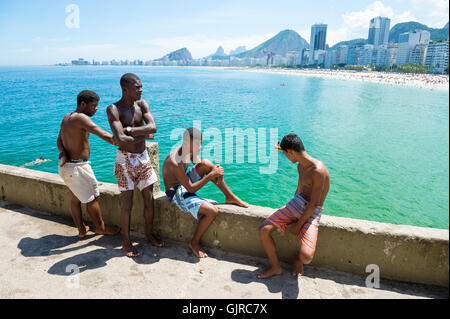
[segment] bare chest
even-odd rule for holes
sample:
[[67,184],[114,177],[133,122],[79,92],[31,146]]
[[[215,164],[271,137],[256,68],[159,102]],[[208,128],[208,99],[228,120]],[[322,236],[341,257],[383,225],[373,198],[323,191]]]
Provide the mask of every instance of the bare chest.
[[141,126],[143,118],[141,109],[137,106],[135,105],[129,108],[124,108],[118,107],[119,118],[123,126],[130,126],[132,127]]

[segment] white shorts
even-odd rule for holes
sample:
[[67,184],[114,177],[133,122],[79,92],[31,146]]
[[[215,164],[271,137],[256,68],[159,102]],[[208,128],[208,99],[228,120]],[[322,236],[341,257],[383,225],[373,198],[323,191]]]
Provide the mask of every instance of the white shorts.
[[64,181],[67,186],[76,197],[83,203],[88,203],[92,201],[99,196],[99,190],[97,181],[93,171],[91,167],[87,161],[86,162],[76,163],[72,163],[68,162],[64,164],[64,166],[58,168],[59,174]]

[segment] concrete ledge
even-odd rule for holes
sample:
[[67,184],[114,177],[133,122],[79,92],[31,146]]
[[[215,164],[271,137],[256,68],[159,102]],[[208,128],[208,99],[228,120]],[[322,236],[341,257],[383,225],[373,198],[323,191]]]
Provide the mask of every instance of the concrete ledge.
[[[312,265],[358,274],[366,274],[366,265],[375,264],[379,266],[381,278],[417,283],[430,284],[449,287],[449,230],[390,224],[322,215],[317,251]],[[59,175],[0,164],[0,199],[34,209],[69,217],[70,194]],[[218,205],[220,214],[203,237],[203,245],[254,256],[266,257],[259,238],[258,227],[265,218],[272,214],[274,210],[266,207],[252,206],[246,209],[230,205]],[[164,237],[180,241],[189,241],[193,235],[197,222],[189,215],[181,211],[167,200],[158,187],[155,191],[155,213],[154,226],[155,232]],[[120,194],[116,184],[100,183],[100,203],[105,223],[120,225]],[[290,262],[298,251],[299,245],[297,238],[287,234],[276,233],[274,237],[280,259]],[[140,232],[144,230],[142,197],[136,190],[131,223],[132,230]],[[89,222],[88,214],[84,210],[83,217]]]

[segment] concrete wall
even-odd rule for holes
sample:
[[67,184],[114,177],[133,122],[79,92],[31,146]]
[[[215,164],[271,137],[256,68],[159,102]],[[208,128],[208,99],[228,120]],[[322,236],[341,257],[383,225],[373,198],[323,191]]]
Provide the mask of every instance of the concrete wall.
[[[398,225],[322,215],[317,251],[312,265],[354,273],[369,275],[365,272],[367,264],[379,265],[381,278],[418,283],[432,284],[449,287],[449,230]],[[69,216],[70,193],[58,175],[12,166],[0,165],[0,198],[9,202],[63,216]],[[270,208],[255,206],[246,209],[230,205],[219,205],[219,215],[203,238],[203,245],[255,256],[266,257],[259,238],[258,225],[274,211]],[[194,232],[197,222],[189,215],[180,211],[177,207],[169,203],[164,193],[159,191],[159,183],[155,188],[155,210],[154,231],[164,237],[186,242],[190,240]],[[100,203],[105,223],[120,225],[120,194],[116,184],[100,183]],[[276,233],[274,237],[281,260],[290,262],[298,251],[299,245],[297,238],[287,234]],[[136,190],[131,225],[133,231],[143,232],[144,228],[142,209],[143,205],[141,195]],[[159,174],[158,149],[157,143],[148,143],[148,151]],[[84,212],[84,219],[89,220],[88,215]]]

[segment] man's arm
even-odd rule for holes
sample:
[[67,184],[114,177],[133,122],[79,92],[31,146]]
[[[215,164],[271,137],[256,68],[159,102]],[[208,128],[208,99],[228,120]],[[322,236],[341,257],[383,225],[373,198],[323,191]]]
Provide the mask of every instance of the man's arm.
[[299,174],[302,174],[300,167],[300,165],[297,166],[298,174],[298,184],[295,194],[296,195],[300,193],[302,189],[301,179],[301,175]]
[[[59,154],[58,159],[61,159],[61,163],[59,165],[62,167],[67,161],[67,153],[64,147],[62,140],[61,134],[61,130],[60,130],[58,135],[57,142],[57,147],[60,153]],[[61,125],[62,127],[62,124]]]
[[208,174],[198,181],[193,183],[188,177],[184,171],[183,168],[178,165],[172,163],[173,167],[173,172],[179,183],[186,188],[189,193],[195,193],[210,181],[217,177],[223,176],[223,169],[217,164]]
[[145,100],[141,100],[140,102],[139,100],[139,106],[141,110],[144,122],[146,123],[146,125],[138,127],[132,127],[130,135],[133,136],[138,136],[143,135],[148,136],[148,135],[156,133],[157,130],[155,121],[153,116],[150,111],[150,108],[148,104]]
[[319,204],[320,197],[322,193],[325,183],[325,175],[317,171],[313,171],[312,174],[313,181],[312,186],[312,190],[310,202],[304,212],[300,219],[289,229],[292,234],[299,235],[300,232],[303,226],[306,222],[312,215]]
[[80,119],[80,123],[83,128],[90,133],[96,135],[105,141],[112,145],[117,146],[117,144],[114,139],[112,135],[108,132],[99,127],[97,124],[95,124],[89,116],[82,114]]
[[145,140],[145,136],[129,136],[125,135],[123,126],[120,121],[119,114],[115,106],[111,105],[107,109],[107,115],[110,126],[114,136],[119,144],[118,146],[125,145],[135,144],[141,142]]
[[60,156],[66,155],[66,151],[63,144],[61,135],[61,131],[60,130],[58,135],[57,142],[57,147],[60,153],[59,156],[60,159],[62,157]]

